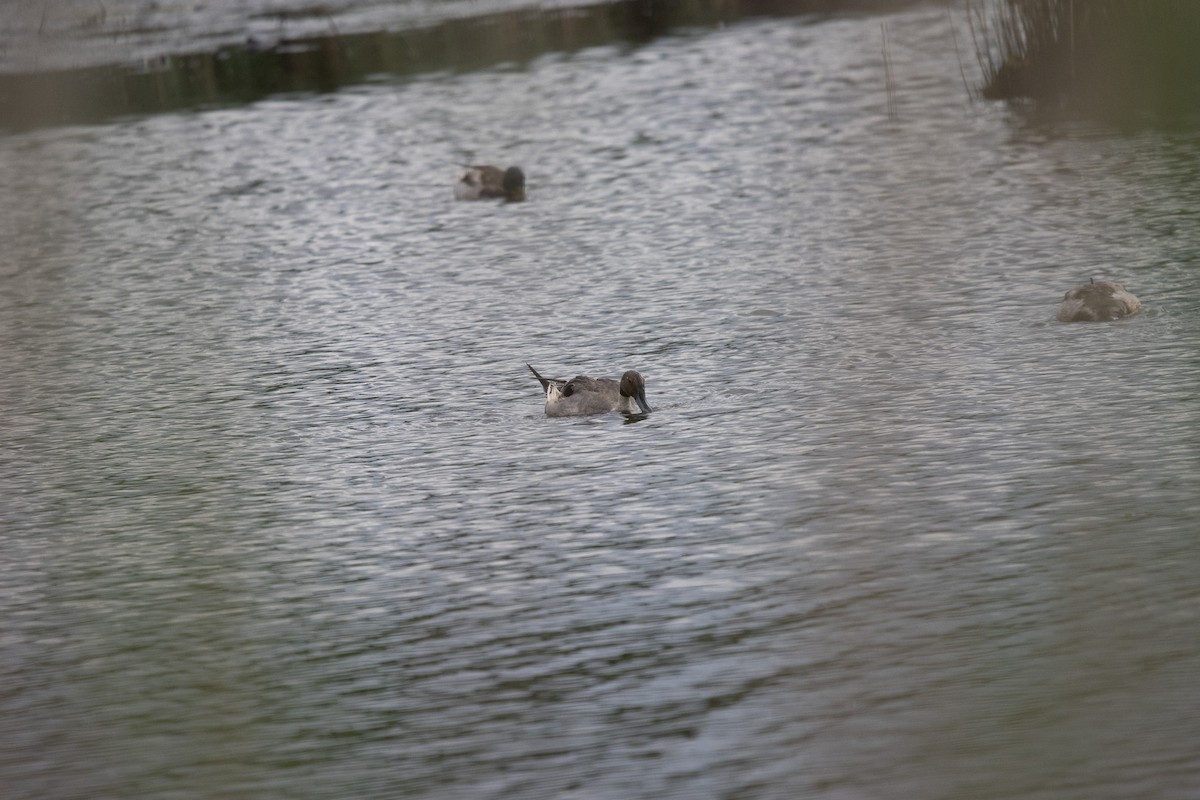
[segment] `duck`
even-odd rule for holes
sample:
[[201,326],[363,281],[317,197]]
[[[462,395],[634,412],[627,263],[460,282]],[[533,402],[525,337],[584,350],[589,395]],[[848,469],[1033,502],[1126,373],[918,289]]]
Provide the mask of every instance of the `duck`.
[[525,183],[525,176],[520,167],[511,166],[506,169],[491,165],[468,165],[467,170],[455,185],[454,193],[457,200],[472,200],[488,198],[502,198],[509,202],[517,202],[526,200]]
[[1106,321],[1118,319],[1137,313],[1141,307],[1140,301],[1121,284],[1110,280],[1092,281],[1072,289],[1064,295],[1056,317],[1061,322],[1084,321]]
[[619,380],[578,375],[568,380],[545,378],[528,363],[527,366],[540,383],[545,394],[545,415],[552,417],[579,416],[618,411],[625,414],[648,414],[652,410],[645,397],[645,382],[643,376],[635,370],[627,370]]

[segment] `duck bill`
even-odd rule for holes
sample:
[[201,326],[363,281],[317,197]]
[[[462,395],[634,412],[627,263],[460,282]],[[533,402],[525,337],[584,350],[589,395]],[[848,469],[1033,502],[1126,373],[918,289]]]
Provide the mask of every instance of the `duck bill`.
[[643,414],[649,414],[652,410],[647,401],[643,392],[640,392],[633,398]]

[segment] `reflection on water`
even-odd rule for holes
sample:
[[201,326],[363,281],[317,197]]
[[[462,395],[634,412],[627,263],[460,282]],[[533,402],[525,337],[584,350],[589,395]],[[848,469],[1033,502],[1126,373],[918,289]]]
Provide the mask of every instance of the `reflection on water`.
[[[877,17],[763,19],[673,33],[632,51],[602,45],[463,74],[440,73],[234,107],[10,134],[0,139],[0,547],[1,781],[10,797],[1187,797],[1200,782],[1193,689],[1198,663],[1194,523],[1200,510],[1194,212],[1196,135],[1049,126],[965,99],[942,7],[887,16],[895,94],[889,114]],[[619,415],[549,420],[526,361],[560,372],[638,367],[652,388],[653,414],[631,426]],[[1142,314],[1117,324],[1054,323],[1061,292],[1090,276],[1120,279],[1146,303]],[[453,203],[451,187],[461,161],[522,163],[531,199],[523,204]]]

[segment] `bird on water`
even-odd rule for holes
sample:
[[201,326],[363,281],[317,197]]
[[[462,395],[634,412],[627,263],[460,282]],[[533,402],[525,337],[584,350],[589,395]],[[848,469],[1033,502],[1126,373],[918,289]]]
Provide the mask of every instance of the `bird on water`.
[[1140,301],[1121,284],[1113,281],[1105,280],[1092,281],[1073,288],[1063,296],[1056,319],[1063,322],[1080,321],[1105,321],[1117,319],[1137,313],[1141,307]]
[[648,414],[651,410],[645,395],[645,382],[641,374],[634,370],[626,371],[619,380],[608,378],[596,378],[580,375],[568,380],[545,378],[527,363],[527,366],[540,383],[545,394],[545,414],[554,417],[588,415],[616,411],[628,414]]
[[455,186],[454,192],[456,200],[472,200],[492,198],[502,198],[509,202],[517,202],[526,200],[525,176],[520,167],[511,166],[506,169],[490,165],[470,165]]

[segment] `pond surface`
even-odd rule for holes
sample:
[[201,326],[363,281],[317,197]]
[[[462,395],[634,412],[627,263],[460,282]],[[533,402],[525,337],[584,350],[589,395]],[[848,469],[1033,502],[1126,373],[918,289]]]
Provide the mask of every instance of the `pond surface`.
[[[1070,798],[1194,798],[1200,784],[1200,549],[1200,319],[1197,130],[1132,131],[1049,122],[968,97],[944,6],[888,15],[749,20],[469,72],[377,79],[332,93],[275,96],[249,105],[13,133],[0,137],[0,669],[0,780],[7,798]],[[527,363],[556,376],[642,370],[654,413],[547,419]],[[1057,324],[1061,294],[1090,277],[1119,279],[1144,301],[1142,314],[1113,324]],[[528,203],[454,203],[450,189],[462,162],[520,163],[530,178]]]

